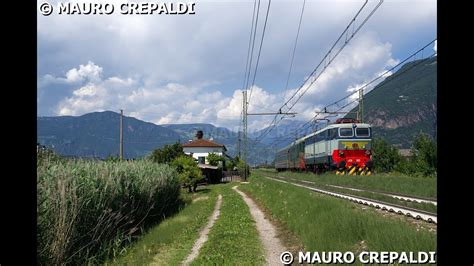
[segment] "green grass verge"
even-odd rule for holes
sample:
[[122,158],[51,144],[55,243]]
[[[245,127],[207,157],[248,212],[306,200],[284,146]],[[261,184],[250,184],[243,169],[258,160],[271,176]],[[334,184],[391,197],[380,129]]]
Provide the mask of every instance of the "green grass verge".
[[[201,198],[190,203],[178,214],[167,219],[147,233],[122,255],[106,265],[179,265],[191,251],[192,247],[199,236],[200,230],[207,224],[208,220],[214,209],[218,193],[223,195],[220,215],[208,235],[208,240],[201,249],[198,257],[193,261],[191,265],[255,265],[264,264],[263,248],[258,237],[254,222],[247,206],[240,196],[230,188],[239,183],[229,183],[202,187],[198,187],[198,193],[192,196],[193,199]],[[185,191],[182,195],[190,195]]]
[[345,186],[356,188],[373,190],[391,193],[389,192],[422,197],[429,197],[436,198],[437,194],[437,178],[434,177],[430,178],[412,177],[404,175],[390,174],[380,174],[368,176],[354,176],[346,175],[342,176],[329,173],[318,175],[311,173],[283,172],[278,173],[274,170],[255,169],[251,171],[256,174],[265,175],[288,177],[303,180],[315,182],[316,185],[327,185],[325,184]]
[[265,262],[263,247],[259,239],[255,224],[248,207],[239,194],[230,188],[240,183],[232,183],[227,184],[216,187],[223,196],[222,206],[220,215],[210,232],[208,241],[204,245],[200,251],[200,255],[192,262],[192,265],[263,265]]
[[157,226],[148,231],[144,236],[128,249],[123,254],[112,261],[104,265],[145,265],[149,264],[164,265],[180,265],[181,261],[188,255],[196,239],[198,238],[200,229],[204,227],[215,207],[217,195],[214,190],[204,187],[198,187],[198,192],[193,194],[189,194],[183,190],[182,195],[187,198],[188,204],[176,215],[165,220]]
[[242,190],[248,192],[271,212],[274,218],[285,224],[289,230],[299,237],[307,251],[350,251],[358,253],[364,250],[375,251],[436,251],[436,230],[430,230],[429,226],[426,227],[406,222],[407,217],[395,216],[389,219],[381,215],[374,209],[362,207],[346,201],[317,193],[301,188],[266,179],[259,176],[254,172],[250,180],[250,184],[240,186]]

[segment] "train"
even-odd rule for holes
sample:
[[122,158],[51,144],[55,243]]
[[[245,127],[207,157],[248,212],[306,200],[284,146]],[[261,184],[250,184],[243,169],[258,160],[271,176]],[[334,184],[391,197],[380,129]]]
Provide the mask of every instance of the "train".
[[335,171],[336,174],[365,175],[371,175],[373,170],[373,164],[371,151],[372,137],[372,130],[370,124],[362,123],[358,120],[351,118],[339,118],[333,123],[328,125],[321,129],[307,135],[294,141],[287,146],[277,151],[275,159],[275,168],[278,172],[287,170],[308,171],[319,173],[330,171]]

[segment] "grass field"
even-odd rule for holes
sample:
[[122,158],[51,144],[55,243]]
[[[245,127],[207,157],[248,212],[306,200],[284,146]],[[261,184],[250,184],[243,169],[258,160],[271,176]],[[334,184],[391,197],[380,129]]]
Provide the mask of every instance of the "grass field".
[[290,231],[296,235],[303,242],[304,248],[308,251],[347,251],[360,252],[364,250],[375,251],[436,251],[436,231],[430,226],[417,222],[412,224],[406,217],[400,216],[384,217],[374,209],[364,207],[339,199],[312,192],[306,189],[292,186],[263,178],[254,172],[250,179],[250,184],[240,186],[241,190],[246,192],[256,199],[271,212],[273,218],[286,225]]
[[193,261],[191,265],[259,265],[264,263],[263,250],[255,226],[247,206],[238,194],[230,188],[238,183],[230,183],[226,184],[212,185],[200,187],[195,195],[189,194],[193,200],[178,214],[169,218],[151,230],[125,252],[107,265],[179,265],[186,258],[199,234],[200,229],[206,224],[215,206],[217,195],[222,194],[222,202],[221,213],[208,235],[208,240],[201,249],[198,257]]
[[356,188],[374,190],[378,191],[398,193],[415,196],[436,198],[437,194],[437,178],[430,178],[412,177],[403,175],[385,174],[380,174],[368,176],[354,176],[346,175],[342,176],[329,173],[318,175],[311,173],[285,172],[278,172],[272,169],[256,169],[251,171],[256,174],[262,175],[279,176],[293,178],[302,180],[311,181],[320,186],[325,184],[345,186]]

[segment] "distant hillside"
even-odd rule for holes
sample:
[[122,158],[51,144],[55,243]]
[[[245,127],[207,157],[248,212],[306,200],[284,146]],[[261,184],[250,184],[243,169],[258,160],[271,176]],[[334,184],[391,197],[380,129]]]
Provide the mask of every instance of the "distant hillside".
[[[375,87],[372,91],[366,94],[364,100],[364,121],[373,125],[374,137],[381,137],[402,148],[409,148],[414,135],[420,131],[427,133],[436,138],[437,112],[437,63],[436,58],[408,62],[398,71]],[[60,154],[68,156],[97,157],[104,158],[111,155],[117,156],[119,152],[119,135],[120,115],[113,111],[91,113],[76,117],[71,116],[53,117],[37,117],[37,139],[39,143],[52,148]],[[152,150],[177,141],[184,143],[193,138],[197,130],[204,130],[204,138],[212,138],[217,142],[225,145],[230,156],[238,155],[238,148],[237,133],[225,128],[203,123],[158,125],[142,121],[135,118],[124,116],[124,158],[136,158],[149,154]],[[273,161],[275,152],[293,141],[296,137],[300,137],[309,133],[311,128],[304,132],[293,133],[295,129],[301,126],[304,122],[296,120],[285,119],[256,145],[255,139],[263,133],[265,129],[255,132],[249,131],[249,164],[254,164]]]
[[[409,148],[414,135],[421,131],[430,135],[436,139],[437,133],[437,57],[414,61],[404,65],[395,73],[376,86],[373,90],[366,94],[364,98],[364,121],[373,125],[374,137],[381,137],[385,139],[390,143],[401,148]],[[352,110],[356,111],[358,107]]]
[[[41,144],[52,148],[57,152],[63,155],[70,156],[93,157],[105,158],[110,155],[118,156],[119,152],[120,124],[120,114],[109,111],[103,112],[95,112],[76,117],[72,116],[48,117],[37,117],[37,141]],[[180,140],[180,135],[168,128],[142,121],[132,117],[124,116],[124,158],[134,158],[146,155],[154,149]]]

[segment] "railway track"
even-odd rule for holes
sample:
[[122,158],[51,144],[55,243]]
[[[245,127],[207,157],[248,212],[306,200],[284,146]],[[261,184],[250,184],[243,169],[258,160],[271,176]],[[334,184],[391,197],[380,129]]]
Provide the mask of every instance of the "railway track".
[[363,192],[369,192],[378,194],[383,195],[390,196],[390,197],[410,202],[427,203],[432,204],[436,206],[438,202],[434,199],[423,198],[419,197],[409,196],[401,194],[395,193],[388,193],[379,191],[369,190],[359,189],[350,187],[331,185],[326,185],[337,188]]
[[[334,185],[326,184],[326,186],[354,191],[361,192],[368,192],[387,196],[401,200],[404,200],[409,202],[428,203],[437,206],[437,200],[432,198],[415,197],[415,196],[399,194],[400,193],[389,193],[380,191],[363,189],[354,188],[350,187]],[[315,182],[304,180],[300,180],[292,178],[290,178],[291,180],[315,185]]]
[[[437,223],[437,214],[394,204],[366,198],[363,197],[350,195],[342,193],[329,191],[315,187],[306,185],[299,183],[290,182],[277,177],[262,176],[268,179],[308,189],[313,191],[332,196],[344,199],[361,204],[383,210],[400,214],[417,219],[426,221],[432,223]],[[305,181],[305,183],[309,183],[311,181]]]

